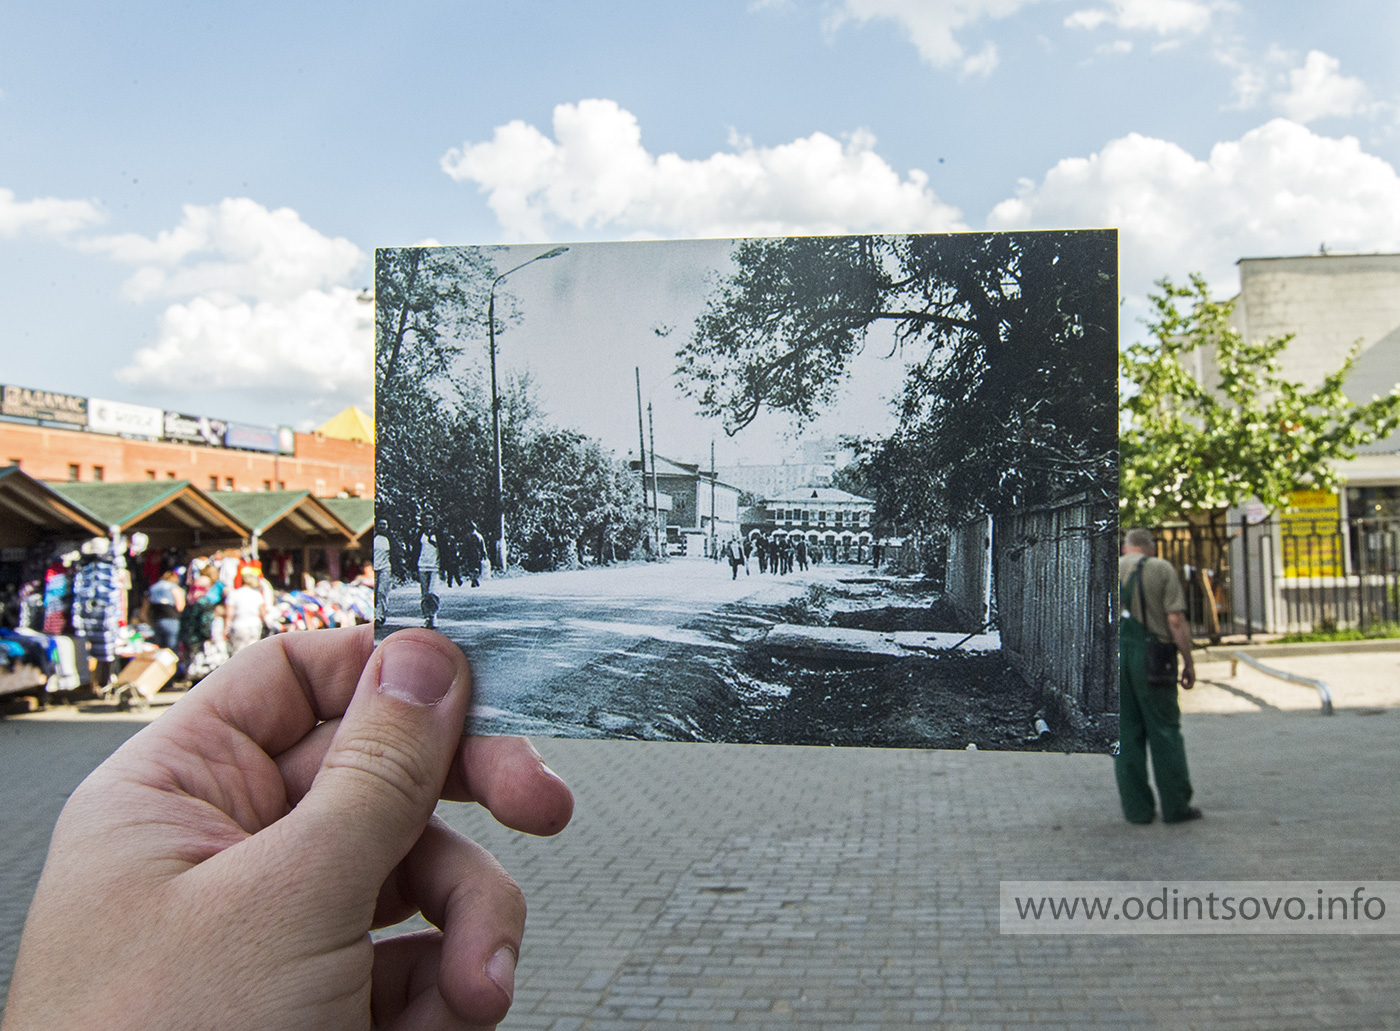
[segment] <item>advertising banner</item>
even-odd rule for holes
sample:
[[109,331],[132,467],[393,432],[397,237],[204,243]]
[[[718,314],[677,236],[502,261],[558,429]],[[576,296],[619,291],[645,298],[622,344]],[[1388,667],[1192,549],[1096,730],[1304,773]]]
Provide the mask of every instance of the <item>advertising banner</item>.
[[71,424],[85,427],[88,422],[87,398],[73,395],[37,390],[5,384],[0,390],[0,414],[8,416]]
[[277,429],[271,427],[229,422],[223,439],[226,447],[272,453],[279,452],[279,442]]
[[155,438],[160,438],[163,430],[163,413],[161,409],[95,398],[89,398],[88,403],[88,428],[95,432],[118,435],[134,435]]
[[163,435],[165,439],[176,442],[222,447],[228,424],[223,420],[166,411],[163,417]]
[[1337,577],[1343,574],[1344,545],[1340,527],[1340,498],[1336,492],[1312,490],[1293,492],[1288,508],[1280,514],[1280,528],[1285,578]]
[[295,455],[295,432],[292,427],[284,426],[277,427],[278,443],[278,450],[280,454],[287,455]]

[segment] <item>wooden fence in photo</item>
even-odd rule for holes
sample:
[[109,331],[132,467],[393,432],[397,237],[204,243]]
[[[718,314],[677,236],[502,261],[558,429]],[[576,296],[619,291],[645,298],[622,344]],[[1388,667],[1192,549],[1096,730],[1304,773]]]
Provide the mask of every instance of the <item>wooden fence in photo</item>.
[[1054,694],[1068,711],[1088,715],[1117,712],[1117,516],[1114,501],[1081,496],[1052,505],[1001,514],[993,519],[992,584],[1004,656],[1032,687]]

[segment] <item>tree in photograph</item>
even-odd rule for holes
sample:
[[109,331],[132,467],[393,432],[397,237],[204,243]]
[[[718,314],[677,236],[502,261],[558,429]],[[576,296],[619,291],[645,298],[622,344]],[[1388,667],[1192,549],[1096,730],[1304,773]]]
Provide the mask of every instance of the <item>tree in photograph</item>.
[[[408,248],[378,251],[376,266],[378,518],[392,531],[394,573],[402,578],[415,569],[422,531],[430,529],[437,533],[440,570],[446,584],[458,584],[469,577],[477,549],[473,525],[490,541],[495,508],[492,413],[483,356],[463,349],[465,344],[485,343],[487,299],[495,273],[491,261],[476,250]],[[595,440],[550,426],[528,374],[506,377],[500,388],[501,448],[509,554],[521,556],[528,569],[548,569],[581,561],[586,546],[601,558],[627,554],[636,543],[642,523],[641,493],[628,472]],[[508,296],[497,296],[497,330],[519,319]]]
[[[1122,400],[1120,519],[1122,525],[1155,525],[1165,520],[1212,512],[1255,498],[1272,509],[1287,505],[1291,492],[1308,489],[1337,489],[1336,463],[1353,457],[1358,447],[1386,437],[1400,427],[1400,388],[1363,404],[1351,401],[1342,389],[1358,352],[1354,348],[1342,365],[1312,388],[1282,377],[1280,359],[1292,336],[1273,337],[1257,342],[1246,341],[1230,321],[1232,303],[1212,301],[1204,278],[1194,274],[1187,286],[1160,279],[1158,293],[1150,296],[1156,314],[1148,324],[1153,340],[1127,348],[1121,355],[1122,378],[1130,385]],[[1211,370],[1204,383],[1190,372],[1200,357]]]
[[767,407],[805,424],[830,406],[874,326],[892,327],[891,368],[903,377],[898,430],[874,452],[894,461],[874,462],[870,473],[898,477],[900,487],[876,493],[921,506],[918,512],[882,510],[882,518],[926,517],[931,503],[947,517],[1034,504],[1111,484],[1116,460],[1113,384],[1117,313],[1115,237],[1106,232],[837,237],[741,241],[734,250],[734,273],[717,285],[677,361],[681,387],[733,435]]
[[380,392],[393,395],[403,381],[417,386],[446,375],[462,350],[462,341],[485,338],[488,293],[496,272],[491,259],[478,248],[386,248],[376,252],[375,282],[376,380]]

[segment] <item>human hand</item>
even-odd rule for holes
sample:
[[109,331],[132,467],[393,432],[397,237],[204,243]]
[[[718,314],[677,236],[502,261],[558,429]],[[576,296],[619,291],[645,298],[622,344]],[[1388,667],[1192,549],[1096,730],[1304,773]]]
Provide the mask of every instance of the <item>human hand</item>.
[[[272,637],[246,648],[113,754],[73,792],[58,822],[20,946],[3,1031],[216,1027],[222,1029],[456,1028],[495,1024],[509,1008],[525,909],[520,890],[490,855],[431,815],[438,797],[481,802],[503,824],[531,834],[553,834],[572,815],[572,795],[524,739],[461,737],[470,694],[468,664],[454,644],[427,630],[404,630],[374,649],[371,626]],[[368,931],[421,911],[438,929],[372,943]]]

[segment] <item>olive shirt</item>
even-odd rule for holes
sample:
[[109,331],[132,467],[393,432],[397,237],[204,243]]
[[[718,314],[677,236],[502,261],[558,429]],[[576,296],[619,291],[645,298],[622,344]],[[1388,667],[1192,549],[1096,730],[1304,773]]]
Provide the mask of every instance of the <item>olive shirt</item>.
[[[1165,560],[1155,557],[1148,557],[1143,565],[1141,581],[1147,611],[1145,621],[1136,587],[1129,599],[1130,609],[1135,619],[1144,621],[1149,632],[1161,642],[1170,642],[1174,640],[1167,621],[1167,613],[1184,611],[1186,606],[1183,588],[1174,567]],[[1145,557],[1139,554],[1131,553],[1120,556],[1119,570],[1120,585],[1125,591],[1134,570]]]

